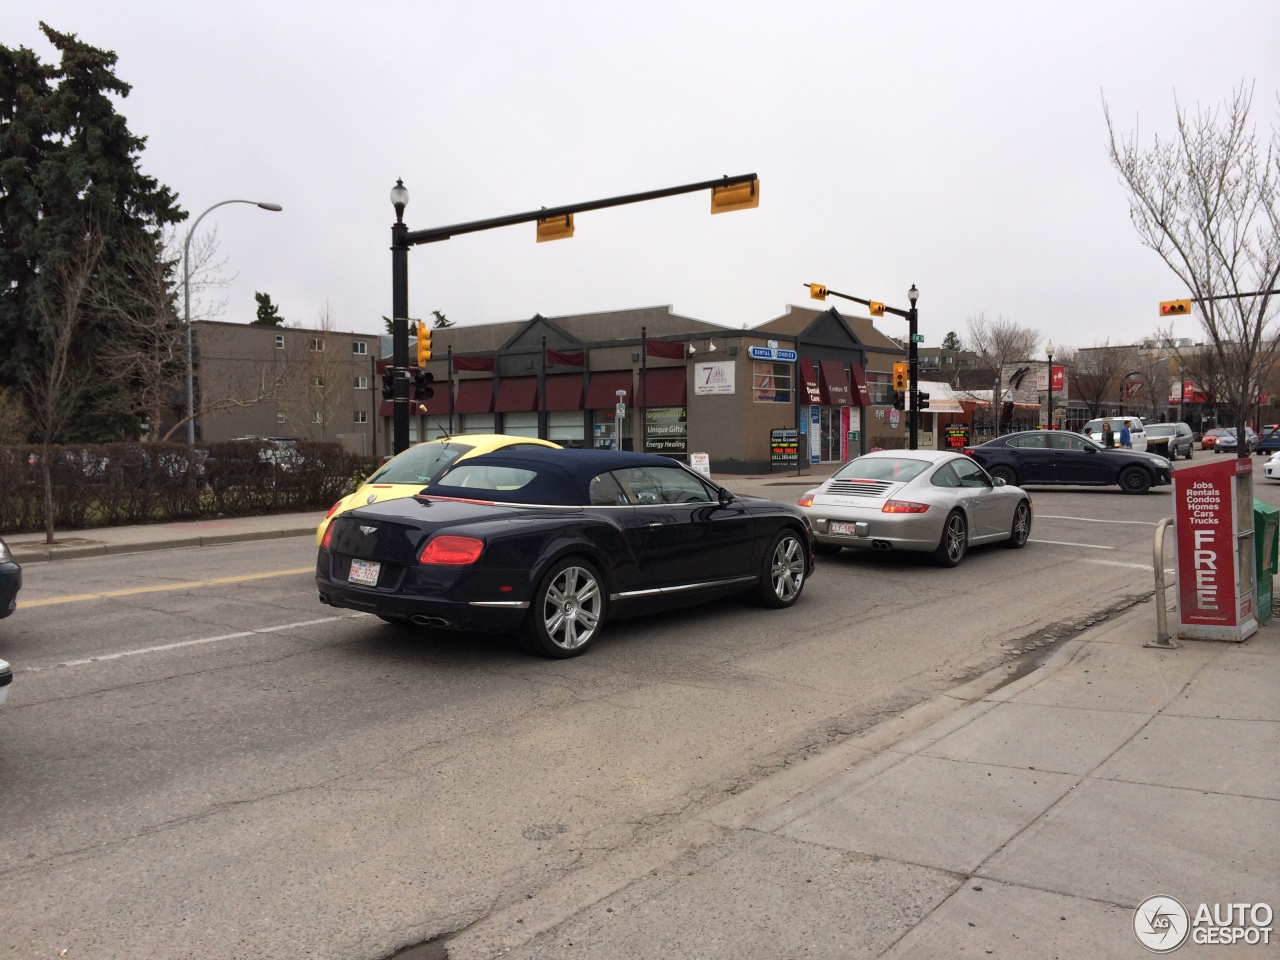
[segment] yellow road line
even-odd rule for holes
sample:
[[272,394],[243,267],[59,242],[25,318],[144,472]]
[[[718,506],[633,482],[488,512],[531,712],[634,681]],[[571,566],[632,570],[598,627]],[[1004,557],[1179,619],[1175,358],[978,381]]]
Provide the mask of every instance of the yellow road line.
[[19,607],[26,608],[158,592],[180,590],[284,576],[298,575],[313,572],[314,566],[277,571],[171,584],[52,598],[30,601],[19,601]]

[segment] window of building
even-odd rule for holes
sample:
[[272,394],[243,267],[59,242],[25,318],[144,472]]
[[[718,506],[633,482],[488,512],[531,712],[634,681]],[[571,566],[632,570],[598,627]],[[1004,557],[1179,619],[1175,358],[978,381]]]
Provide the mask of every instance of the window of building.
[[368,422],[368,411],[354,411],[354,423],[359,424],[364,424]]
[[755,361],[753,365],[753,401],[758,402],[771,402],[790,403],[792,399],[792,363],[777,363],[766,361]]
[[320,338],[312,338],[311,341],[310,350],[314,352],[324,352],[324,340]]
[[490,413],[481,413],[477,414],[461,414],[461,424],[460,433],[480,433],[491,434],[495,432],[495,415]]
[[277,412],[276,417],[276,422],[279,424],[285,424],[287,419],[285,413],[281,412]]
[[275,335],[275,345],[277,349],[283,349],[285,345],[285,339],[283,335]]
[[323,425],[324,421],[322,412],[318,411],[313,413],[311,422],[314,424]]
[[363,376],[358,376],[353,378],[353,388],[359,390],[368,389],[369,383],[368,378]]
[[867,371],[865,375],[867,388],[870,396],[871,405],[887,405],[890,401],[891,374],[884,372],[877,372]]
[[352,353],[358,355],[367,355],[367,343],[360,341],[352,341]]
[[503,414],[503,433],[507,435],[538,438],[538,412],[511,412]]
[[314,377],[313,380],[313,386],[320,388],[324,388],[324,379],[321,377]]
[[576,410],[568,411],[551,411],[547,413],[548,425],[548,439],[565,447],[582,448],[585,442],[584,417],[582,411]]

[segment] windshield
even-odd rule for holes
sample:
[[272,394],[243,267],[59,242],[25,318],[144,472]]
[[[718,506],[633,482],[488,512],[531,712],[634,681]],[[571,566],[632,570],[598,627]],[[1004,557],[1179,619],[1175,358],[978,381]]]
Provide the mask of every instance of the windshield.
[[1176,435],[1176,428],[1171,425],[1153,425],[1146,428],[1145,432],[1150,437],[1171,437]]
[[410,448],[394,458],[368,479],[366,483],[398,483],[427,485],[447,467],[463,455],[473,450],[472,446],[451,441],[446,443],[429,442]]
[[931,462],[917,459],[888,457],[863,457],[850,462],[833,475],[833,479],[859,479],[904,482],[912,479],[931,466]]

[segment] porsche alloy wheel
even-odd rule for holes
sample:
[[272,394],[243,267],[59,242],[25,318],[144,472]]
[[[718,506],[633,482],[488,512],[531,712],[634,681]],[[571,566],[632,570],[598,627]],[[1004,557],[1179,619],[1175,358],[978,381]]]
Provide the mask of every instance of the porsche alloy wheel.
[[765,554],[761,580],[757,588],[757,596],[764,605],[774,608],[786,608],[795,603],[803,589],[806,572],[806,553],[804,545],[798,534],[791,530],[784,530],[775,537]]
[[1028,541],[1031,528],[1031,512],[1029,504],[1024,500],[1017,505],[1012,522],[1010,535],[1005,544],[1009,547],[1015,549],[1023,548]]
[[534,651],[555,658],[565,658],[580,655],[597,635],[603,618],[605,602],[600,575],[586,560],[570,558],[554,565],[540,583],[531,608],[527,634]]
[[946,520],[938,548],[934,552],[933,556],[936,563],[944,567],[955,567],[962,561],[967,549],[967,525],[964,517],[958,512],[953,512]]

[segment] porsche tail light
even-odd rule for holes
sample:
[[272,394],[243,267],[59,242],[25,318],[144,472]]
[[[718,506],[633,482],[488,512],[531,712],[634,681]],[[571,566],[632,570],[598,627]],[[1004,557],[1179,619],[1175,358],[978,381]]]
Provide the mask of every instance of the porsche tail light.
[[484,541],[476,538],[452,535],[443,535],[432,538],[423,548],[418,561],[423,564],[444,565],[468,565],[476,562],[483,551]]
[[891,499],[887,501],[882,508],[882,512],[893,514],[920,514],[926,512],[929,508],[929,504],[909,501]]
[[326,528],[326,529],[321,542],[321,548],[325,550],[329,550],[333,534],[334,525],[330,522]]
[[811,494],[807,494],[798,499],[798,505],[802,507],[812,507],[814,500],[814,496]]

